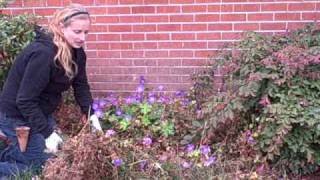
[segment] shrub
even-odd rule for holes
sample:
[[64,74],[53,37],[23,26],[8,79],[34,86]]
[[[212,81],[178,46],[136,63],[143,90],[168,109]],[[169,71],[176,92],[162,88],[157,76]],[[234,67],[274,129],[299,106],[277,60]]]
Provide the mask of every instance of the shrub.
[[34,28],[35,26],[34,20],[32,16],[22,15],[14,16],[2,15],[1,13],[0,18],[0,74],[0,90],[1,90],[7,76],[7,74],[17,54],[28,44],[32,41],[35,36]]
[[[270,162],[290,172],[297,174],[312,172],[320,163],[319,137],[320,131],[319,100],[320,81],[319,77],[320,49],[320,34],[315,25],[308,25],[303,29],[282,35],[269,36],[251,32],[247,33],[245,38],[223,51],[211,68],[214,73],[219,70],[222,74],[224,84],[223,89],[224,93],[212,95],[207,102],[203,104],[202,109],[204,113],[204,118],[207,122],[207,135],[219,140],[229,136],[225,134],[237,136],[242,131],[246,129],[254,131],[252,137],[261,153],[257,157],[262,162]],[[229,127],[226,133],[225,128],[221,132],[221,127]],[[222,138],[219,139],[219,132]]]

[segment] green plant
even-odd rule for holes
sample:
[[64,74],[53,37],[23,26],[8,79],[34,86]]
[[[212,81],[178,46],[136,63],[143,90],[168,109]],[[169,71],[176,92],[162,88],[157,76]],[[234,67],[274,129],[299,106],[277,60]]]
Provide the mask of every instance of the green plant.
[[[255,132],[256,147],[261,151],[259,158],[276,166],[283,167],[285,171],[297,174],[303,174],[314,171],[315,167],[320,165],[319,134],[320,121],[319,110],[319,92],[320,82],[319,78],[320,62],[320,35],[316,26],[308,25],[303,29],[284,35],[267,36],[252,32],[247,33],[244,39],[234,44],[229,50],[223,51],[212,66],[213,72],[219,71],[224,83],[223,93],[213,95],[201,106],[206,122],[206,138],[218,141],[237,136],[242,130],[251,129]],[[220,131],[224,129],[228,128],[228,131]]]
[[17,55],[23,48],[33,40],[35,36],[34,27],[35,27],[34,18],[31,16],[22,15],[14,16],[0,15],[0,72],[0,88],[1,90],[7,75],[7,74]]

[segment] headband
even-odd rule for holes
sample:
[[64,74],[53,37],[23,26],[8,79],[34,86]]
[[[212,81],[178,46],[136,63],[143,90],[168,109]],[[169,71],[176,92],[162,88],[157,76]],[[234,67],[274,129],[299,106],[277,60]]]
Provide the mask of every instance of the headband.
[[85,14],[89,15],[89,13],[88,12],[80,11],[78,12],[76,12],[64,18],[63,22],[65,22],[73,17],[81,14]]

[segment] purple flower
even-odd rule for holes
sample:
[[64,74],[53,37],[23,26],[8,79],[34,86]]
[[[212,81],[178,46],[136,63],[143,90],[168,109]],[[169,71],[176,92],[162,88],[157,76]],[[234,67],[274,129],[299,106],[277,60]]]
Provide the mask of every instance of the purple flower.
[[208,167],[209,166],[216,162],[216,156],[211,156],[205,161],[204,162],[204,166]]
[[115,113],[117,116],[121,116],[122,114],[122,113],[121,109],[117,109]]
[[144,171],[146,169],[147,165],[147,161],[146,160],[142,160],[139,164],[139,167],[141,171]]
[[156,97],[154,96],[149,96],[148,101],[149,104],[152,104],[156,101]]
[[164,90],[164,86],[160,85],[159,84],[158,89],[159,91],[163,91]]
[[140,76],[140,84],[143,85],[145,84],[145,80],[144,76]]
[[131,121],[132,120],[132,116],[127,114],[125,116],[124,114],[124,119],[127,121]]
[[251,136],[250,135],[247,139],[247,142],[250,144],[255,143],[255,141],[253,137]]
[[96,110],[99,109],[99,104],[96,102],[95,101],[92,105],[92,109]]
[[143,143],[142,141],[143,145],[148,146],[150,146],[152,143],[152,139],[149,137],[144,137],[143,139]]
[[200,145],[200,150],[201,154],[206,155],[209,153],[211,152],[209,151],[211,151],[209,146],[207,145],[202,145],[201,147]]
[[94,113],[98,118],[99,118],[103,117],[103,113],[101,109],[96,109]]
[[180,97],[185,96],[185,92],[181,90],[177,91],[176,91],[175,95],[178,97]]
[[105,134],[105,137],[110,137],[116,134],[116,132],[112,129],[108,129]]
[[186,151],[189,153],[193,152],[195,148],[195,145],[193,144],[188,144],[186,147]]
[[108,103],[104,100],[100,100],[99,103],[99,107],[103,107]]
[[117,167],[121,166],[123,164],[123,160],[119,158],[117,159],[112,160],[112,163]]
[[130,96],[125,99],[125,103],[129,105],[135,102],[135,99],[132,97]]
[[192,165],[192,163],[185,161],[184,160],[182,164],[181,164],[184,169],[187,169],[191,167]]
[[137,88],[137,92],[140,93],[144,92],[144,85],[139,85]]

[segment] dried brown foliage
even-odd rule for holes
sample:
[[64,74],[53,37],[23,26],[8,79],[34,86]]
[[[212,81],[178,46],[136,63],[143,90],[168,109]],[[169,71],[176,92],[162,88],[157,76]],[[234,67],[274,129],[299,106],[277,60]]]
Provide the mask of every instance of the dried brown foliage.
[[111,163],[111,156],[115,150],[109,144],[110,140],[102,135],[80,132],[79,135],[69,139],[64,145],[61,151],[56,158],[52,159],[47,162],[43,172],[44,179],[49,180],[74,180],[95,179],[93,180],[106,179],[107,176],[112,179],[114,172],[114,168]]

